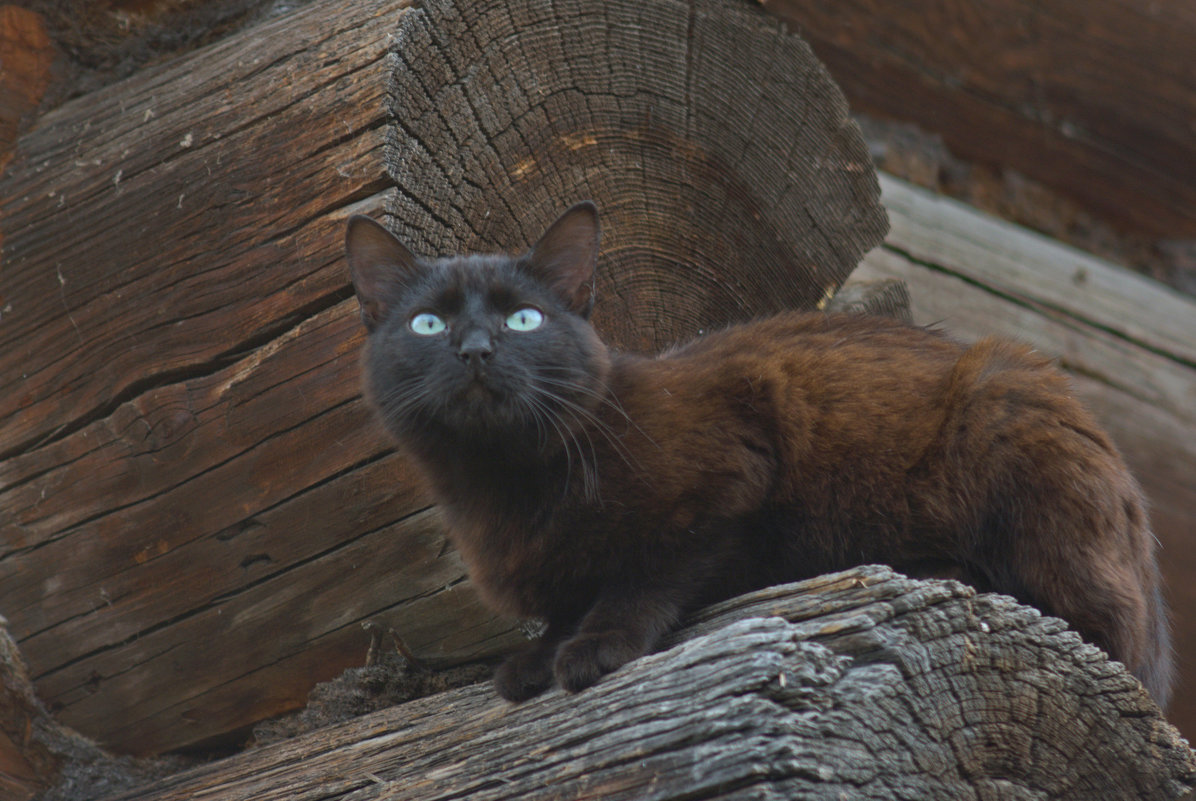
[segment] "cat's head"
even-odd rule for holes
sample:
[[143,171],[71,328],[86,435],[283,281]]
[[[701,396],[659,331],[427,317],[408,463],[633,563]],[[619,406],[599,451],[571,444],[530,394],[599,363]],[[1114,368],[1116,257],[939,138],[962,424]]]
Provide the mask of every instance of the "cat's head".
[[593,300],[593,280],[600,232],[595,204],[583,201],[569,209],[521,256],[475,255],[428,259],[418,257],[383,227],[367,217],[355,216],[348,221],[346,248],[352,279],[369,337],[364,362],[367,394],[393,435],[408,442],[446,433],[472,441],[525,442],[543,447],[569,435],[600,401],[609,364],[608,352],[587,320]]

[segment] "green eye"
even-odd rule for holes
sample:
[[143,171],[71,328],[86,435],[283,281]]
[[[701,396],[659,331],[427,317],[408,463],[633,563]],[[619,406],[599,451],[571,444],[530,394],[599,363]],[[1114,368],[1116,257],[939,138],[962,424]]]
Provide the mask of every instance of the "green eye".
[[526,332],[534,330],[542,325],[544,318],[543,313],[533,307],[524,307],[519,309],[509,316],[505,322],[508,329],[518,332]]
[[438,334],[446,330],[447,326],[444,320],[435,314],[428,312],[422,312],[415,315],[410,322],[410,327],[413,332],[422,336],[430,336]]

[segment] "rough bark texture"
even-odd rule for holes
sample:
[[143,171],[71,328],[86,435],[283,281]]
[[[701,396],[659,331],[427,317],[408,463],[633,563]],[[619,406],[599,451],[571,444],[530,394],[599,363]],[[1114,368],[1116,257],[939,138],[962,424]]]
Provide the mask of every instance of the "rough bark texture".
[[1196,783],[1196,758],[1136,681],[1094,647],[1082,645],[1064,624],[1002,596],[979,595],[954,582],[915,582],[881,568],[867,567],[744,596],[705,610],[660,653],[636,661],[576,697],[557,691],[515,707],[500,700],[486,684],[429,697],[173,777],[119,797],[127,801],[180,801],[201,796],[225,799],[486,799],[921,799],[1171,799],[1185,797]]
[[448,664],[495,655],[523,636],[481,607],[408,465],[394,454],[359,397],[360,327],[340,249],[346,215],[388,209],[417,245],[437,253],[464,247],[524,247],[541,224],[584,195],[602,203],[606,228],[598,325],[614,342],[640,347],[787,304],[814,305],[832,292],[886,228],[874,174],[841,95],[807,48],[754,7],[737,2],[461,3],[323,1],[58,108],[22,139],[0,186],[0,570],[0,601],[42,697],[60,720],[115,750],[141,754],[240,741],[253,723],[300,706],[312,684],[361,663],[369,641],[359,623],[375,617],[396,628],[421,659]]

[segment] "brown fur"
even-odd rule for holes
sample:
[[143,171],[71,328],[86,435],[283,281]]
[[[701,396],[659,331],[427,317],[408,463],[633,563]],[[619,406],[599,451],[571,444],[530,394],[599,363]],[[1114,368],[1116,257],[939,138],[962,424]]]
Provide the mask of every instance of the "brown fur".
[[[546,636],[504,664],[495,678],[500,693],[514,701],[532,696],[554,682],[576,691],[650,649],[687,609],[749,590],[875,561],[917,576],[950,576],[1018,598],[1065,620],[1140,676],[1161,704],[1167,701],[1171,670],[1167,628],[1150,532],[1139,491],[1115,448],[1049,361],[1024,346],[988,339],[967,348],[937,333],[886,319],[794,312],[717,332],[654,359],[607,353],[586,325],[544,332],[545,346],[574,334],[591,383],[571,396],[575,405],[556,415],[529,446],[527,436],[450,425],[403,423],[385,410],[387,360],[399,358],[397,339],[371,338],[371,393],[399,441],[423,467],[447,513],[451,534],[484,598],[505,613],[546,619]],[[581,318],[588,308],[584,266],[555,290],[567,314]],[[505,280],[502,263],[449,261],[434,269],[485,274],[493,284]],[[495,329],[490,333],[494,362],[470,364],[479,375],[496,368],[501,349],[531,342]],[[511,274],[538,273],[544,238]],[[353,266],[360,296],[367,281],[360,254]],[[576,207],[561,218],[581,230]],[[380,307],[402,306],[399,289]],[[366,288],[362,308],[380,296]]]

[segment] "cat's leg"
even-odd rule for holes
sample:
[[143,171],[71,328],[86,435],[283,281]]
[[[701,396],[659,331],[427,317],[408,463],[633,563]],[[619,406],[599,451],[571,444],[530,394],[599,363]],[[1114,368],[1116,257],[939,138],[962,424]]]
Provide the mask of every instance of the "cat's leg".
[[576,634],[562,643],[556,653],[553,669],[557,683],[566,690],[576,692],[591,686],[603,676],[651,650],[663,635],[675,626],[691,593],[676,587],[631,587],[623,585],[609,588],[601,594],[594,605],[582,620]]
[[506,700],[518,703],[540,694],[554,683],[553,660],[560,643],[569,633],[572,627],[559,621],[550,621],[544,633],[536,640],[507,658],[496,670],[493,681],[498,694]]

